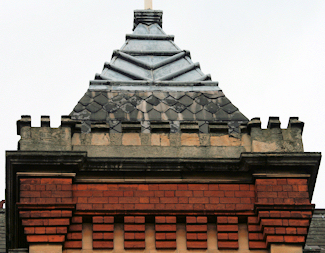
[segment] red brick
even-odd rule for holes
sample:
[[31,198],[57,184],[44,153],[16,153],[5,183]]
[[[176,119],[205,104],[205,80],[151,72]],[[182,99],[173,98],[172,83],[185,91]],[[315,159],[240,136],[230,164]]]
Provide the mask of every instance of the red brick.
[[67,239],[70,240],[81,240],[82,238],[82,233],[68,233],[67,235]]
[[22,225],[25,226],[43,226],[44,224],[44,220],[42,219],[23,219],[22,221]]
[[155,223],[166,223],[166,217],[164,216],[156,216],[155,219]]
[[170,203],[178,203],[178,198],[176,197],[161,197],[160,199],[160,203],[165,203],[163,204]]
[[217,225],[217,231],[220,232],[238,232],[238,225]]
[[119,197],[119,203],[124,203],[128,204],[135,203],[140,203],[140,198],[138,197]]
[[255,241],[260,241],[264,239],[263,236],[263,234],[261,233],[249,233],[249,240],[252,241],[250,240]]
[[236,241],[218,241],[218,249],[238,249],[239,245],[238,247],[238,242]]
[[127,240],[134,240],[135,238],[135,233],[133,233],[125,232],[124,235],[124,239]]
[[104,223],[114,223],[114,216],[104,216]]
[[220,190],[229,191],[238,191],[239,189],[239,185],[237,184],[220,184],[219,187]]
[[284,242],[289,243],[305,243],[305,236],[290,236],[286,235],[285,237],[284,235]]
[[204,203],[208,204],[209,202],[209,198],[205,197],[200,197],[198,198],[194,197],[190,197],[189,199],[189,203],[192,204],[200,203],[201,204],[206,204]]
[[27,242],[33,243],[34,242],[48,242],[49,240],[47,235],[27,235]]
[[45,227],[35,227],[35,232],[33,233],[38,234],[45,234]]
[[202,216],[198,216],[197,219],[197,223],[207,223],[207,217]]
[[209,197],[223,197],[225,196],[225,192],[223,191],[214,191],[208,190],[210,191],[204,191],[204,196]]
[[164,191],[155,191],[155,197],[164,197]]
[[93,241],[93,248],[96,249],[113,249],[114,246],[113,241]]
[[145,233],[143,232],[139,233],[135,233],[135,240],[145,240]]
[[134,223],[145,223],[145,217],[143,216],[135,216],[134,219]]
[[70,225],[69,227],[69,231],[82,231],[82,225],[80,224],[76,224],[74,225]]
[[240,203],[240,198],[220,198],[220,203]]
[[270,235],[266,237],[266,242],[269,243],[279,243],[284,242],[284,237],[282,236],[276,235],[278,236],[270,236]]
[[34,234],[35,232],[35,228],[33,227],[25,227],[24,229],[24,233],[27,234]]
[[267,246],[265,242],[263,241],[249,241],[249,249],[267,249]]
[[156,240],[165,240],[166,238],[166,233],[155,233],[155,236]]
[[187,240],[197,240],[197,233],[186,233],[186,236]]
[[212,191],[218,191],[219,189],[219,185],[217,184],[209,184],[209,190]]
[[155,231],[176,231],[176,225],[174,224],[156,224],[155,227]]
[[156,241],[156,249],[176,249],[176,241]]
[[251,232],[259,232],[261,230],[259,225],[248,225],[248,231]]
[[102,232],[110,231],[114,231],[114,225],[112,224],[93,224],[93,231],[104,231]]
[[124,197],[133,197],[134,195],[134,191],[124,191],[123,194]]
[[297,228],[297,234],[302,235],[307,235],[307,228]]
[[41,192],[39,191],[21,191],[20,193],[20,197],[39,197],[41,196]]
[[219,204],[220,202],[220,198],[218,197],[209,197],[209,202],[212,204]]
[[261,221],[261,225],[266,226],[282,226],[283,224],[283,223],[282,219],[262,219]]
[[41,179],[39,178],[21,178],[20,181],[21,184],[41,184]]
[[94,216],[92,220],[93,220],[93,223],[103,223],[103,216]]
[[285,227],[276,227],[275,229],[275,233],[278,234],[285,234],[286,232]]
[[244,197],[246,198],[251,197],[255,197],[255,193],[252,191],[235,191],[235,197]]
[[110,233],[103,233],[104,237],[104,240],[113,240],[114,236],[114,233],[112,232]]
[[106,190],[108,191],[104,191],[103,194],[104,197],[122,197],[123,195],[123,191],[116,191]]
[[293,219],[289,219],[289,226],[302,227],[300,226],[305,227],[309,227],[309,220],[303,220]]
[[[46,227],[45,229],[45,233],[48,234],[56,234],[56,233],[60,234],[61,233],[57,232],[57,228],[55,227]],[[65,229],[64,234],[67,232],[67,229]]]
[[65,240],[65,235],[48,235],[48,242],[64,242]]
[[82,242],[80,241],[66,241],[64,244],[64,248],[67,249],[81,249],[82,247]]
[[235,197],[235,191],[225,191],[225,197]]
[[[62,210],[62,215],[60,216],[65,217],[72,217],[72,211],[66,210]],[[82,219],[82,217],[77,217],[80,218]]]
[[235,241],[233,240],[238,240],[238,233],[229,233],[229,240]]
[[187,216],[186,219],[186,223],[197,223],[197,218],[194,216]]
[[137,225],[131,224],[133,225],[129,224],[124,224],[124,231],[145,231],[145,225],[135,224]]
[[69,219],[49,219],[49,225],[52,226],[56,226],[69,225],[70,223]]
[[291,185],[307,185],[307,179],[287,179],[288,184]]
[[149,186],[147,185],[142,184],[141,186],[141,183],[138,187],[138,190],[143,191],[148,191],[149,190]]
[[209,190],[209,185],[207,184],[188,184],[188,189],[192,191],[202,191]]
[[159,183],[158,188],[160,191],[163,190],[177,190],[177,184],[160,184]]
[[190,249],[207,249],[207,241],[187,241],[187,248]]
[[[175,195],[175,191],[165,191],[164,196],[167,197],[174,197]],[[152,193],[152,196],[154,196],[154,192],[150,192]]]
[[170,223],[168,224],[172,223],[176,223],[176,216],[166,216],[166,223]]
[[145,247],[145,241],[125,241],[124,244],[124,248],[127,249],[144,249]]
[[186,231],[189,232],[203,232],[207,231],[207,225],[186,225]]
[[256,179],[256,185],[277,185],[277,180],[275,179]]
[[174,233],[165,233],[166,239],[167,240],[176,240],[176,232]]
[[177,186],[177,190],[182,190],[180,191],[187,190],[188,190],[188,185],[186,184],[178,184]]

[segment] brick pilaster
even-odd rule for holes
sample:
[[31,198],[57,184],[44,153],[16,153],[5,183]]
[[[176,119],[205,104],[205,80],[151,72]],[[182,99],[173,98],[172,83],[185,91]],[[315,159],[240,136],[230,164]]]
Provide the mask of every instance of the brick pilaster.
[[217,217],[217,228],[218,248],[221,249],[238,249],[238,217],[235,217],[224,216],[220,217]]
[[187,216],[186,219],[186,231],[187,245],[187,249],[207,249],[207,217],[205,216]]
[[155,235],[156,241],[156,249],[176,249],[176,216],[156,216],[155,219],[155,227],[156,237]]
[[145,217],[143,216],[125,216],[124,219],[124,248],[127,249],[144,249],[145,247]]
[[114,235],[114,217],[112,216],[94,216],[93,219],[93,249],[113,249],[114,245],[113,243]]

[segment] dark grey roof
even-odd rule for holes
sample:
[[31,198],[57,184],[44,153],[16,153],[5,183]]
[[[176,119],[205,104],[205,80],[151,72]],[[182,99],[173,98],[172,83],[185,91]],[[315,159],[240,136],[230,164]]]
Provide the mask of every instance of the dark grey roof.
[[192,63],[189,51],[181,50],[174,42],[174,36],[165,34],[162,28],[162,11],[141,10],[143,11],[135,11],[134,28],[133,34],[126,35],[126,41],[120,50],[114,51],[111,62],[105,63],[102,73],[96,74],[95,80],[91,81],[89,89],[70,115],[73,119],[91,122],[107,122],[115,120],[124,121],[192,121],[225,122],[235,126],[249,121],[224,95],[216,82],[211,82],[211,76],[203,73],[200,68],[199,63]]
[[0,253],[5,252],[6,252],[6,233],[5,216],[5,209],[0,209]]
[[314,212],[311,223],[308,233],[305,247],[304,252],[325,252],[325,210],[323,209],[316,209]]

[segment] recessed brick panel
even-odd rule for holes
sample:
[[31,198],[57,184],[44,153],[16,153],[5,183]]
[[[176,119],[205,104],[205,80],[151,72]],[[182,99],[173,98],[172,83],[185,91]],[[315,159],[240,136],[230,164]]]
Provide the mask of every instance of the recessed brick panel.
[[207,249],[207,217],[205,216],[187,216],[186,219],[186,233],[187,249]]
[[155,219],[155,231],[156,245],[156,249],[176,249],[176,216],[156,216]]
[[145,247],[145,217],[143,216],[125,216],[124,219],[124,248],[127,249],[144,249]]
[[232,216],[221,216],[217,217],[217,230],[218,248],[221,249],[238,249],[238,217]]
[[114,216],[93,216],[92,220],[93,222],[93,249],[113,249],[114,229]]

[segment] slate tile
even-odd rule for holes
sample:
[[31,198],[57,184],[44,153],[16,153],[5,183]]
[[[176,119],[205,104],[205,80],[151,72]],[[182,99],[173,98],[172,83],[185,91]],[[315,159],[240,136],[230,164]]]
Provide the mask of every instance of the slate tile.
[[121,94],[112,98],[112,102],[113,102],[119,105],[120,106],[127,102],[127,101],[123,95]]
[[126,114],[123,110],[119,108],[118,110],[114,112],[115,119],[118,120],[122,120],[126,118]]
[[130,113],[128,114],[129,116],[129,120],[132,121],[138,121],[142,120],[143,115],[144,114],[136,109],[134,110]]
[[180,122],[178,121],[170,121],[170,132],[173,133],[179,133],[180,131]]
[[229,99],[225,97],[221,97],[217,99],[217,103],[218,103],[220,107],[222,107],[230,103],[231,103]]
[[143,99],[135,95],[131,97],[128,101],[129,102],[135,106],[139,105],[143,100]]
[[177,103],[179,102],[174,98],[171,96],[168,97],[163,100],[163,103],[168,104],[166,105],[172,106],[176,104]]
[[181,113],[183,120],[188,121],[192,121],[196,118],[194,118],[194,114],[187,109],[185,110]]
[[232,104],[230,103],[222,107],[223,110],[230,114],[238,110],[239,109]]
[[187,109],[191,111],[191,112],[195,114],[203,109],[204,107],[196,102],[195,100],[192,105],[190,105]]
[[79,103],[75,106],[74,110],[75,112],[79,112],[85,109],[85,105],[84,107],[81,103]]
[[214,99],[224,96],[223,92],[221,91],[206,91],[202,93],[204,94],[203,95],[208,98],[213,99]]
[[179,103],[177,103],[174,105],[170,107],[176,111],[176,112],[180,113],[186,109],[186,107],[182,104],[178,102]]
[[179,102],[187,107],[191,105],[192,103],[193,105],[193,99],[186,95],[184,96],[178,100]]
[[106,98],[103,94],[100,94],[100,95],[94,98],[94,101],[103,106],[108,102],[107,96]]
[[229,114],[227,113],[221,109],[215,114],[216,120],[225,121],[229,120]]
[[217,105],[213,103],[209,103],[209,104],[205,106],[205,109],[213,114],[214,114],[220,109]]
[[129,113],[130,113],[136,109],[135,106],[130,103],[126,103],[124,104],[120,107],[124,112]]
[[186,95],[193,99],[193,100],[202,93],[200,92],[186,92]]
[[161,121],[161,113],[156,111],[157,110],[152,109],[149,113],[148,111],[148,116],[150,121]]
[[116,111],[119,107],[116,103],[112,102],[110,102],[104,106],[104,108],[107,112],[112,113]]
[[195,114],[196,120],[203,121],[212,121],[213,119],[213,118],[212,114],[204,109],[199,112]]
[[169,120],[177,120],[178,118],[178,113],[173,110],[174,109],[170,109],[165,112],[165,113],[167,116]]
[[102,110],[102,106],[95,102],[93,102],[87,106],[86,109],[91,112],[94,113],[100,110],[101,108]]
[[156,97],[152,95],[151,97],[150,95],[150,97],[146,99],[147,103],[152,104],[150,105],[157,106],[160,102],[160,100]]
[[230,115],[231,120],[234,121],[239,121],[248,122],[248,118],[246,118],[240,111],[236,111]]
[[203,95],[201,95],[194,100],[199,104],[203,106],[207,105],[209,102],[209,100]]
[[92,102],[94,100],[85,94],[79,102],[80,103],[85,106],[86,106]]
[[173,97],[177,100],[184,96],[185,94],[185,92],[179,91],[169,91],[169,95]]
[[97,112],[96,113],[92,113],[90,116],[90,120],[93,121],[106,121],[107,115],[108,115],[107,112],[102,109]]
[[166,112],[170,107],[167,105],[161,102],[162,103],[160,103],[156,106],[152,107],[159,112]]
[[162,91],[154,91],[153,94],[154,96],[161,100],[162,100],[169,96],[170,95],[166,92]]

